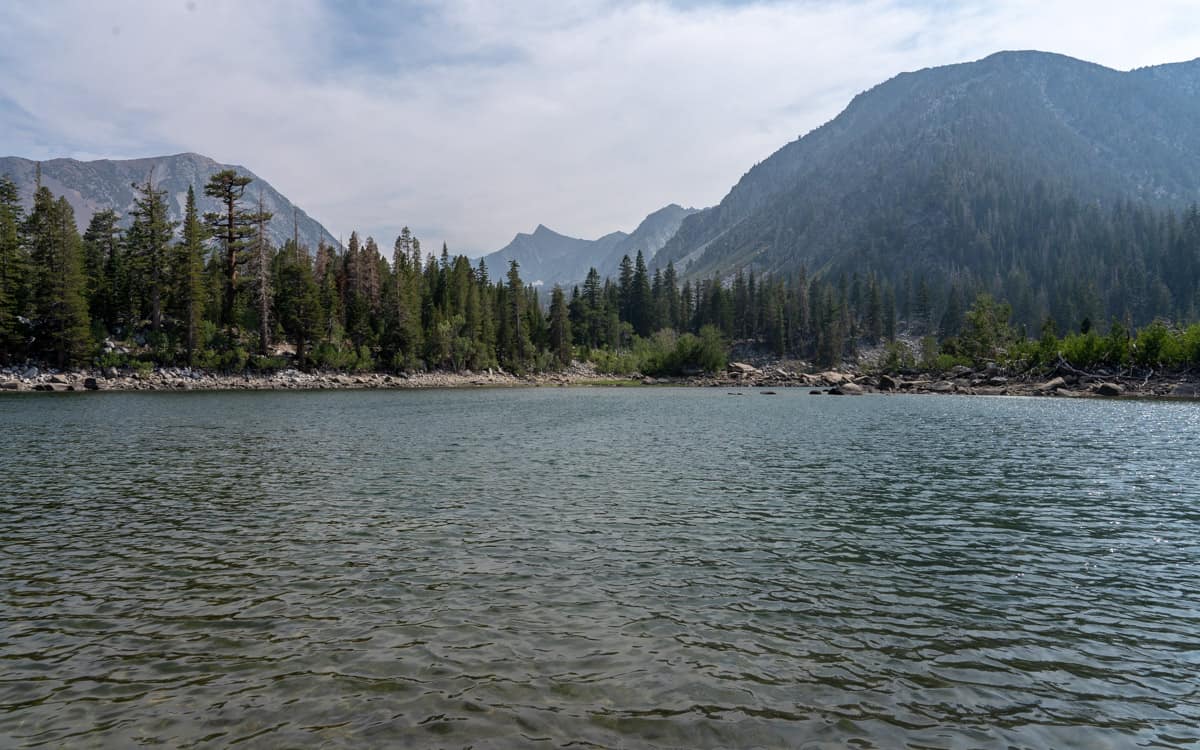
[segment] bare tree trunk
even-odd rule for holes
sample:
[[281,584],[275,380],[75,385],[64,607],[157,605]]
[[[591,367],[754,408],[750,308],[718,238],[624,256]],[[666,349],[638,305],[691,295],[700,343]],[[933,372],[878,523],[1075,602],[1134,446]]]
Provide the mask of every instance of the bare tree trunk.
[[259,322],[259,351],[261,355],[267,356],[269,347],[270,282],[270,256],[265,229],[266,221],[263,209],[262,195],[260,190],[258,202],[258,228],[256,248],[256,264]]

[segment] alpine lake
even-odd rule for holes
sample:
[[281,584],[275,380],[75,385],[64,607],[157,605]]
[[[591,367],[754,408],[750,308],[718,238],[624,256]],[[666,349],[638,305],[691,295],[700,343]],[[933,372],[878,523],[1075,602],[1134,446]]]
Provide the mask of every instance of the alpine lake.
[[912,396],[817,397],[799,390],[729,397],[723,388],[527,388],[411,391],[29,394],[0,396],[0,747],[115,747],[778,748],[1186,748],[1200,744],[1200,404],[1056,399]]

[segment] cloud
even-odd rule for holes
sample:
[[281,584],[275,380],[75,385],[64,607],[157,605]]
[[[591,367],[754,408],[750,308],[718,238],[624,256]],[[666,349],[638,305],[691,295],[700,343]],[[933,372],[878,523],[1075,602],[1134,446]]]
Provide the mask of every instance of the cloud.
[[459,0],[381,4],[278,0],[249,2],[178,2],[10,4],[0,33],[0,151],[42,158],[60,155],[130,157],[189,150],[254,169],[339,235],[356,229],[388,246],[402,225],[410,225],[431,249],[446,240],[454,251],[486,252],[540,223],[586,238],[633,227],[642,216],[666,203],[715,204],[748,167],[836,114],[854,94],[902,71],[982,57],[999,49],[1048,49],[1122,68],[1186,59],[1200,49],[1200,20],[1191,1],[1167,0],[1148,6],[1075,0],[782,2],[617,2],[597,0],[498,2]]

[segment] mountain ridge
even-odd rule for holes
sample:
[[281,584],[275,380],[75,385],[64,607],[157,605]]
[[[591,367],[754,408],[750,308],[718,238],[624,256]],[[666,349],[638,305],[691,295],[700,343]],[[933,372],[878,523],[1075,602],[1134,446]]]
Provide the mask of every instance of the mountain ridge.
[[[865,226],[890,220],[897,224],[938,222],[945,217],[921,216],[907,196],[941,178],[938,170],[973,177],[985,171],[1018,175],[1028,187],[1042,181],[1060,186],[1084,200],[1136,199],[1163,206],[1179,206],[1200,200],[1200,131],[1190,124],[1200,120],[1200,106],[1192,94],[1200,84],[1200,59],[1122,72],[1052,52],[1003,51],[975,61],[901,73],[855,96],[837,117],[784,146],[748,170],[716,206],[688,217],[655,259],[658,267],[673,261],[687,276],[727,276],[740,267],[785,274],[800,269],[846,270],[852,266],[853,246],[866,242]],[[921,226],[907,226],[908,246],[920,245]]]
[[674,234],[683,218],[697,211],[672,203],[647,215],[632,232],[614,231],[593,240],[582,239],[559,233],[541,223],[530,233],[518,233],[508,245],[481,258],[490,269],[504,270],[513,258],[519,263],[522,276],[536,284],[547,285],[559,284],[566,285],[582,281],[591,267],[595,267],[602,276],[615,276],[622,257],[627,254],[633,257],[640,249],[648,262]]
[[17,185],[24,205],[28,210],[35,188],[37,166],[40,162],[43,184],[55,194],[65,196],[75,211],[78,228],[82,233],[95,212],[113,208],[121,217],[122,226],[128,225],[135,195],[132,183],[142,183],[151,173],[156,187],[167,190],[167,201],[172,221],[182,219],[187,186],[194,186],[198,206],[201,211],[217,211],[219,207],[216,201],[204,195],[204,185],[212,174],[223,169],[231,169],[255,179],[246,190],[245,200],[248,205],[255,203],[261,191],[265,209],[274,213],[268,225],[268,235],[277,247],[293,237],[293,208],[301,243],[314,252],[319,242],[331,245],[339,244],[331,233],[265,180],[244,166],[223,164],[209,157],[193,152],[182,152],[177,154],[129,159],[101,159],[84,161],[66,157],[37,161],[14,156],[0,157],[0,175],[8,174]]

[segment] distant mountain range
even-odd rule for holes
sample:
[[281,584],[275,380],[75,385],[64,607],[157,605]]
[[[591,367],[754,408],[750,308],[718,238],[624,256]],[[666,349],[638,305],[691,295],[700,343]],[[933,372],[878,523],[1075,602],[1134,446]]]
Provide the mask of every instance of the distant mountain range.
[[[901,74],[855,97],[839,117],[785,146],[747,172],[718,205],[687,217],[655,259],[659,267],[671,261],[688,277],[727,277],[739,269],[784,275],[801,269],[828,275],[867,269],[888,273],[910,272],[958,276],[981,272],[980,261],[996,261],[1001,272],[1024,273],[1033,242],[1000,233],[997,221],[1006,217],[1015,196],[1050,194],[1105,206],[1124,199],[1155,207],[1182,207],[1200,200],[1200,60],[1121,72],[1061,55],[1039,52],[1002,52],[978,61]],[[1023,226],[1033,238],[1040,233],[1036,209]],[[1013,257],[986,258],[1001,243]]]
[[507,269],[511,260],[518,260],[522,278],[536,284],[569,284],[582,281],[591,267],[595,267],[602,277],[616,276],[622,256],[628,254],[632,259],[640,249],[648,263],[676,232],[684,218],[695,213],[696,209],[672,204],[650,214],[630,233],[616,231],[594,240],[588,240],[565,236],[539,224],[532,234],[520,233],[505,247],[482,258],[492,273],[497,274]]
[[[219,171],[230,168],[255,179],[246,190],[246,203],[253,204],[261,193],[265,209],[275,214],[267,227],[272,240],[277,246],[293,236],[293,204],[266,181],[241,166],[225,165],[193,152],[169,156],[124,160],[80,161],[64,158],[41,161],[42,182],[56,195],[64,195],[75,210],[76,222],[81,233],[85,230],[93,214],[104,209],[115,209],[127,226],[136,195],[131,185],[144,183],[149,174],[156,186],[167,191],[167,200],[173,220],[181,220],[188,185],[194,186],[200,211],[218,211],[218,203],[204,195],[204,187],[210,176]],[[0,175],[7,175],[17,184],[26,207],[31,206],[36,180],[36,162],[18,157],[2,157],[0,161]],[[325,228],[302,210],[297,210],[300,243],[315,251],[319,241],[334,246],[338,242]]]

